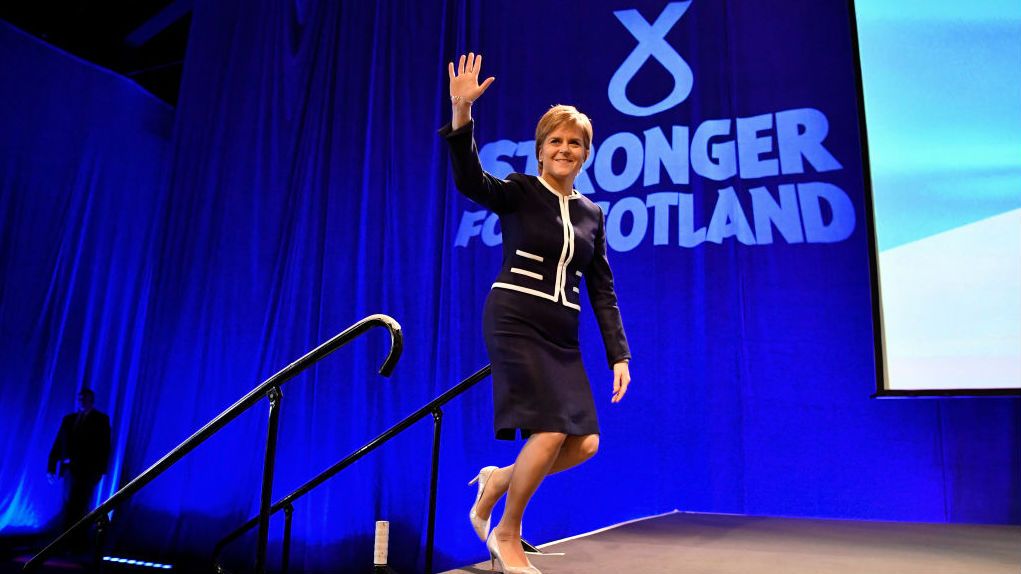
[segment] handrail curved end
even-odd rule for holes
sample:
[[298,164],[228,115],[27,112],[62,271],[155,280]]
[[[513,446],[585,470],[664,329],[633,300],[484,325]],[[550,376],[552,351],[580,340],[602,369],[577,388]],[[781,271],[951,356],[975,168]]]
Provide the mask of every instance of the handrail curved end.
[[384,314],[374,314],[363,319],[363,323],[374,323],[384,327],[390,332],[391,342],[390,350],[383,364],[378,371],[380,375],[388,377],[391,376],[402,353],[403,349],[403,334],[400,324],[393,318]]

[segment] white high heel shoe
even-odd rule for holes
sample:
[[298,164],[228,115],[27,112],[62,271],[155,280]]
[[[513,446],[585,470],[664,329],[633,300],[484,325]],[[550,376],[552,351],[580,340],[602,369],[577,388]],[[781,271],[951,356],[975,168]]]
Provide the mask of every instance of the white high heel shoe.
[[476,477],[469,482],[470,485],[478,483],[477,493],[476,498],[470,510],[469,517],[472,526],[475,532],[481,541],[486,542],[490,531],[490,522],[491,516],[484,519],[477,516],[476,509],[487,484],[493,472],[499,468],[495,466],[488,466],[481,469]]
[[505,565],[502,557],[500,554],[497,539],[491,535],[487,539],[486,544],[491,556],[491,569],[496,572],[495,564],[499,563],[501,573],[508,574],[543,574],[535,567],[528,561],[528,565],[514,567]]

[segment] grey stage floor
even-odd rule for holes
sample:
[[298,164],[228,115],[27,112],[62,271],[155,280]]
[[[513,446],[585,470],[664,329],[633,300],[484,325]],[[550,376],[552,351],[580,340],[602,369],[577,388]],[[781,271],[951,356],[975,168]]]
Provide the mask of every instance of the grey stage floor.
[[[545,574],[608,573],[643,574],[669,573],[717,574],[1021,574],[1021,526],[1001,526],[820,520],[677,513],[624,524],[610,529],[542,546],[543,552],[564,552],[565,556],[532,556],[532,563]],[[444,574],[477,574],[490,571],[488,561]]]

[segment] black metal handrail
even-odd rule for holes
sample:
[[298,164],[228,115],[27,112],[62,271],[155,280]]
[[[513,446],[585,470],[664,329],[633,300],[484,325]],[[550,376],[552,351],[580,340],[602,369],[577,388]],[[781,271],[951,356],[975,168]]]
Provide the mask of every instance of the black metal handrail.
[[376,314],[367,317],[349,327],[267,379],[172,450],[60,535],[24,565],[24,571],[35,571],[45,558],[76,532],[86,528],[95,521],[98,525],[97,560],[107,522],[107,513],[145,486],[264,397],[270,398],[270,418],[263,478],[260,517],[260,539],[256,571],[264,571],[266,540],[268,533],[268,507],[270,502],[279,404],[281,398],[280,387],[285,383],[334,351],[376,326],[385,327],[390,333],[390,350],[378,372],[384,376],[390,376],[403,351],[403,337],[399,323],[388,315]]
[[[435,524],[436,496],[439,456],[439,440],[442,415],[441,407],[489,375],[492,367],[488,364],[385,431],[368,443],[326,469],[269,507],[268,512],[271,515],[283,510],[285,514],[285,526],[283,543],[282,572],[286,574],[288,570],[291,526],[294,502],[303,496],[431,413],[434,419],[434,429],[427,538],[425,572],[431,573]],[[218,572],[222,573],[226,572],[220,560],[220,554],[227,545],[237,539],[260,523],[261,516],[257,515],[242,524],[219,541],[214,548],[212,559]]]

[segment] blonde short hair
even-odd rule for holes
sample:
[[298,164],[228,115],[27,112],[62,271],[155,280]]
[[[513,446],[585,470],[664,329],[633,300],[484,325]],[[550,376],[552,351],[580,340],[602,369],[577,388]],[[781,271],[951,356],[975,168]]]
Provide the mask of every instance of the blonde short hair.
[[583,133],[583,146],[586,151],[586,156],[590,148],[593,137],[593,127],[589,117],[572,106],[566,105],[554,105],[540,119],[536,127],[535,140],[536,157],[539,161],[539,174],[542,174],[541,150],[543,142],[551,133],[564,124],[571,124],[581,129]]

